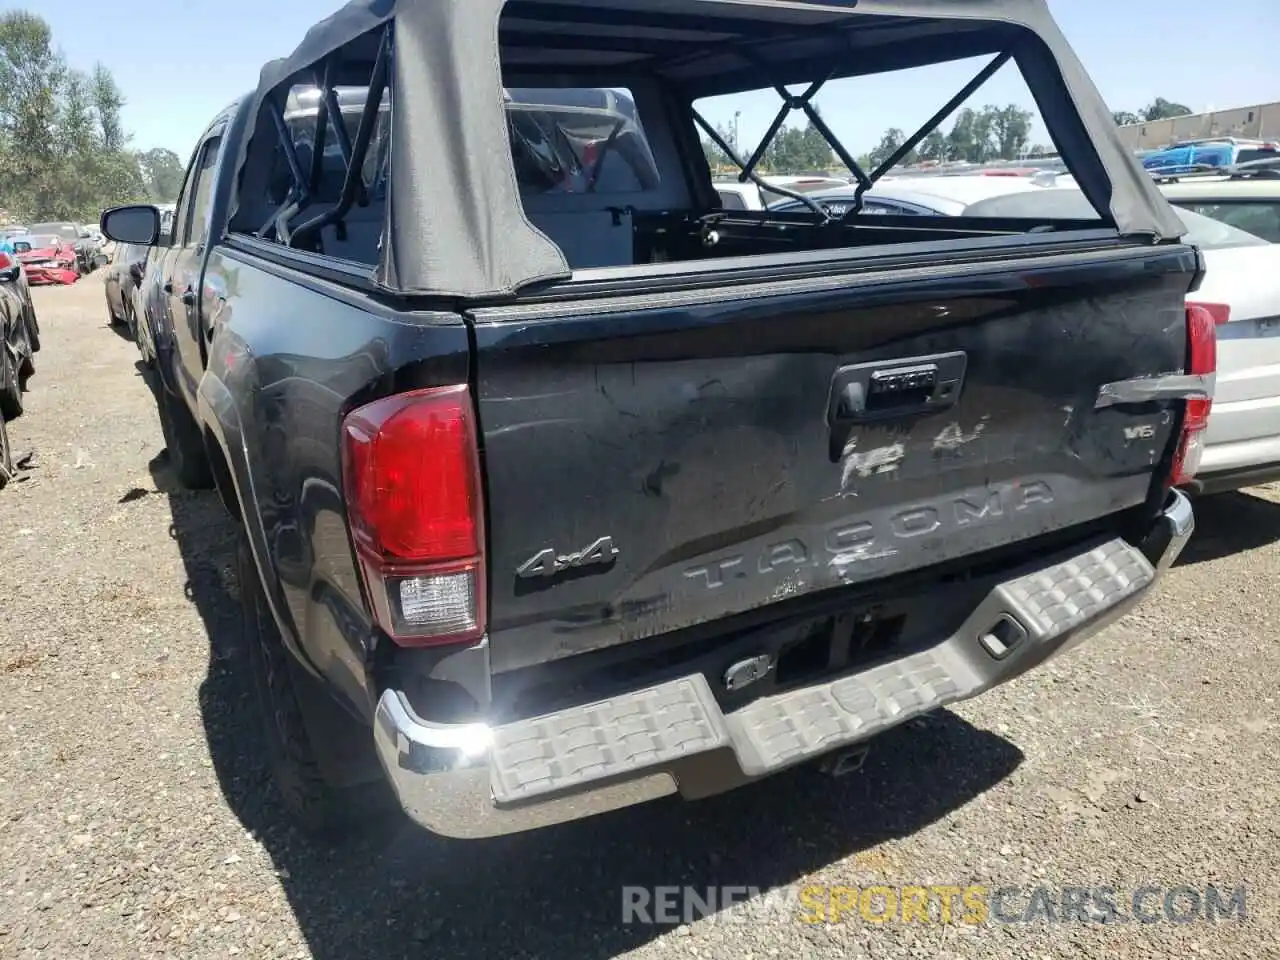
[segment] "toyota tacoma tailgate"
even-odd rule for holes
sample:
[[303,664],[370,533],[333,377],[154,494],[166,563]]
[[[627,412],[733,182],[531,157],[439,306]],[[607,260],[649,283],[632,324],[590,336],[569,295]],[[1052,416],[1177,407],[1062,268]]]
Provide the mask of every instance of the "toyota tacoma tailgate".
[[1180,403],[1098,404],[1102,386],[1183,369],[1187,345],[1184,298],[1197,264],[1189,247],[1117,247],[906,270],[864,270],[810,281],[715,286],[652,300],[620,294],[475,311],[477,378],[490,525],[490,656],[498,672],[676,631],[806,594],[836,590],[1084,525],[1147,501],[1169,456]]

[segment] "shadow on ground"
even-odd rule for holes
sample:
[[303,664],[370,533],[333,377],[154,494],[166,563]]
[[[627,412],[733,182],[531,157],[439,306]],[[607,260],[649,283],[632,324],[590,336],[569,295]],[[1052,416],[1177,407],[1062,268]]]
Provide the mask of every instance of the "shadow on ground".
[[698,804],[664,801],[573,824],[491,841],[464,843],[437,839],[391,814],[362,840],[342,847],[311,842],[295,830],[275,798],[241,637],[234,571],[236,533],[213,495],[178,491],[163,455],[151,463],[158,487],[171,498],[174,534],[186,564],[187,590],[207,626],[210,644],[209,672],[200,690],[200,707],[214,767],[229,806],[271,854],[310,950],[320,960],[448,956],[461,960],[514,956],[612,957],[650,941],[666,928],[621,922],[623,886],[736,885],[770,890],[884,840],[918,831],[986,791],[1016,769],[1023,756],[1012,744],[943,711],[878,741],[862,772],[836,781],[808,768]]
[[135,340],[126,323],[121,322],[119,323],[109,323],[105,324],[110,331],[128,343],[133,344]]
[[1179,565],[1193,564],[1218,559],[1231,554],[1267,546],[1280,541],[1280,503],[1244,491],[1197,498],[1193,503],[1197,530],[1179,558]]

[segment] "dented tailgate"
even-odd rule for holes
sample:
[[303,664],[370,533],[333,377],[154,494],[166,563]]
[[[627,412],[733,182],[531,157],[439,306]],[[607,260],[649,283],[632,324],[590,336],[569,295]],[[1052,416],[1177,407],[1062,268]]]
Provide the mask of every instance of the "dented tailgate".
[[1176,406],[1170,401],[1094,408],[1100,385],[1183,368],[1185,348],[1184,296],[1196,268],[1191,249],[1175,246],[1060,253],[926,270],[868,272],[637,297],[626,292],[476,311],[477,385],[488,502],[490,634],[493,667],[504,670],[693,626],[789,598],[916,569],[1094,520],[1143,502],[1173,434]]

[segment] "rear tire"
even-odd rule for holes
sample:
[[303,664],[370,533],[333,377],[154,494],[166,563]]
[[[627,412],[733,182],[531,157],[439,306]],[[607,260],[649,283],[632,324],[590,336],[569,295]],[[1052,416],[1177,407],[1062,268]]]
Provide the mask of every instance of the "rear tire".
[[[335,839],[355,832],[361,825],[361,814],[369,809],[370,796],[379,797],[379,792],[368,785],[336,787],[326,779],[302,709],[298,674],[302,671],[286,649],[264,596],[262,583],[249,546],[247,536],[242,527],[238,547],[238,576],[247,654],[263,722],[274,777],[283,805],[306,833]],[[338,704],[312,704],[312,709],[342,710]]]
[[15,471],[12,456],[12,451],[5,421],[0,418],[0,489],[4,488],[12,477]]
[[164,438],[172,466],[180,484],[188,489],[199,490],[210,489],[215,485],[200,429],[180,399],[174,397],[160,384],[156,389],[158,411]]
[[25,393],[28,389],[28,382],[35,372],[34,359],[33,355],[37,348],[32,345],[31,339],[30,328],[26,327],[23,334],[27,344],[27,355],[22,358],[18,372],[19,391]]
[[0,378],[0,417],[5,421],[15,420],[23,414],[22,380],[19,364],[13,357],[6,342],[0,344],[0,361],[3,365],[2,374]]
[[148,370],[154,370],[156,365],[155,357],[152,356],[144,342],[141,332],[140,324],[147,322],[144,314],[142,318],[135,317],[135,343],[139,351],[144,368]]
[[40,348],[39,326],[34,306],[29,303],[26,317],[28,338],[32,353],[39,352]]

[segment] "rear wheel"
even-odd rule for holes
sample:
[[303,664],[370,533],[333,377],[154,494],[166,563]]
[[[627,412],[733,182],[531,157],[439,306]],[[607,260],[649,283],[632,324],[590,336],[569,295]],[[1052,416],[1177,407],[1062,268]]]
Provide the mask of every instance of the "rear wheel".
[[[274,777],[284,805],[305,831],[315,834],[333,836],[353,831],[372,804],[385,802],[385,786],[377,784],[338,787],[325,777],[317,749],[304,716],[302,697],[308,696],[300,682],[302,670],[287,652],[264,595],[262,583],[245,532],[241,530],[238,549],[238,575],[245,640],[254,686],[261,711]],[[312,704],[311,709],[342,711],[336,703]]]
[[14,468],[10,443],[5,421],[0,418],[0,490],[5,487],[14,474]]
[[28,389],[28,382],[35,372],[33,355],[37,347],[32,344],[30,328],[24,324],[23,337],[27,347],[26,353],[21,360],[18,372],[19,391],[25,393]]
[[22,379],[19,366],[7,344],[0,343],[0,361],[3,365],[2,374],[0,378],[0,417],[7,422],[23,415]]
[[33,304],[28,301],[26,308],[26,320],[28,339],[32,353],[37,352],[41,349],[39,334],[39,324]]
[[147,323],[145,312],[140,317],[135,310],[133,329],[135,343],[139,351],[144,366],[150,369],[154,369],[155,359],[151,354],[146,340],[143,336],[141,324]]
[[188,489],[210,489],[215,485],[200,429],[183,403],[168,392],[161,384],[156,388],[158,412],[170,461],[180,483]]

